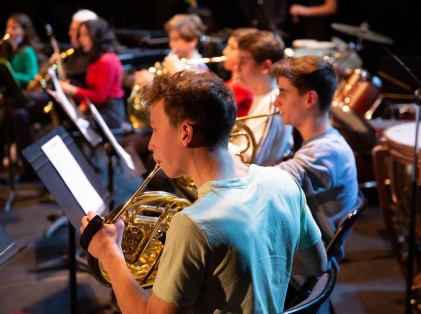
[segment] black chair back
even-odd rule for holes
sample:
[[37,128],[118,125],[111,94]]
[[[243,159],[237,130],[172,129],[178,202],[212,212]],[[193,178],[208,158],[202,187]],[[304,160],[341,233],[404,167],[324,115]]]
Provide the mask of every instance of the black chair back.
[[283,314],[293,314],[316,313],[322,304],[328,299],[334,288],[336,281],[336,271],[333,267],[323,273],[315,283],[311,289],[311,291],[307,298],[298,304],[284,311]]

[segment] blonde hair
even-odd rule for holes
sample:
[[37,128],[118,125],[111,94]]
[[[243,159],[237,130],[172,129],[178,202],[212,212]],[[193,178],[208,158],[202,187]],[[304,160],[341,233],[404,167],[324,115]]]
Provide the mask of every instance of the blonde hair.
[[181,38],[187,41],[191,41],[195,39],[199,39],[205,33],[206,29],[206,25],[202,21],[198,15],[192,14],[176,14],[169,20],[165,23],[164,27],[165,31],[169,32],[171,30],[178,30],[180,34]]

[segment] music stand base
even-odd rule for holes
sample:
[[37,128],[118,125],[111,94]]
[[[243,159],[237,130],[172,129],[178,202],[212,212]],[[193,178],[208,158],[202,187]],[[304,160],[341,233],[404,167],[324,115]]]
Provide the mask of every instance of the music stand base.
[[8,195],[6,198],[5,204],[3,208],[4,212],[10,212],[12,208],[12,205],[15,199],[16,194],[15,190],[9,190]]

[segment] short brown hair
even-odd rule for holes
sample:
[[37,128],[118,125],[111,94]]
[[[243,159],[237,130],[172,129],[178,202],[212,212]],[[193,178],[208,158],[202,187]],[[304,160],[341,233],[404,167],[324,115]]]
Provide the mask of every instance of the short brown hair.
[[168,75],[163,75],[155,76],[154,80],[151,85],[145,88],[145,93],[146,105],[149,109],[153,104],[162,99],[164,100],[164,110],[169,119],[171,126],[176,127],[184,121],[189,120],[202,135],[206,142],[211,147],[226,146],[236,119],[237,109],[233,92],[220,77],[211,72],[197,73],[193,71],[181,71],[176,73],[172,76]]
[[241,37],[242,37],[246,35],[254,32],[258,30],[255,28],[249,28],[243,27],[245,28],[238,28],[234,30],[233,31],[230,35],[231,37],[236,38],[234,39],[238,41]]
[[319,99],[319,105],[321,110],[326,111],[328,110],[337,86],[337,82],[336,73],[332,65],[322,57],[314,56],[304,56],[302,57],[290,58],[278,62],[273,65],[271,71],[274,76],[288,78],[293,86],[297,88],[300,94],[313,90],[317,92]]
[[267,31],[258,30],[245,35],[238,39],[238,49],[250,52],[257,63],[261,63],[268,59],[275,63],[283,58],[285,45],[281,37],[271,32]]
[[200,17],[194,14],[176,14],[169,20],[165,23],[164,27],[165,31],[169,32],[171,30],[178,30],[180,34],[181,38],[187,41],[191,41],[195,39],[199,39],[205,33],[206,29],[205,25],[200,18]]

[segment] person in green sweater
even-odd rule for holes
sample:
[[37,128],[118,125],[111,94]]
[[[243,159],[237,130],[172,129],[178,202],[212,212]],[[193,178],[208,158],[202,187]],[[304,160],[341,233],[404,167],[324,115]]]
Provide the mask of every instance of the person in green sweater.
[[0,57],[6,58],[9,61],[13,71],[14,76],[24,89],[27,85],[39,73],[39,54],[40,42],[29,16],[23,13],[13,13],[8,19],[6,25],[6,32],[10,37],[4,41],[0,48]]
[[[30,81],[32,81],[39,72],[39,65],[42,55],[40,52],[41,44],[30,17],[24,13],[13,13],[7,20],[5,30],[6,34],[0,48],[0,57],[5,59],[9,62],[12,69],[12,73],[17,82],[19,83],[24,91]],[[8,105],[11,109],[9,118],[3,115],[0,119],[0,131],[2,134],[0,142],[0,158],[4,153],[4,140],[6,132],[5,119],[10,119],[12,128],[8,131],[12,133],[12,140],[17,143],[19,142],[18,138],[21,134],[21,130],[16,130],[14,127],[15,116],[29,104],[21,102],[19,98],[9,93],[6,100]],[[17,147],[17,153],[18,163],[22,165],[23,159],[21,152],[23,147]]]

